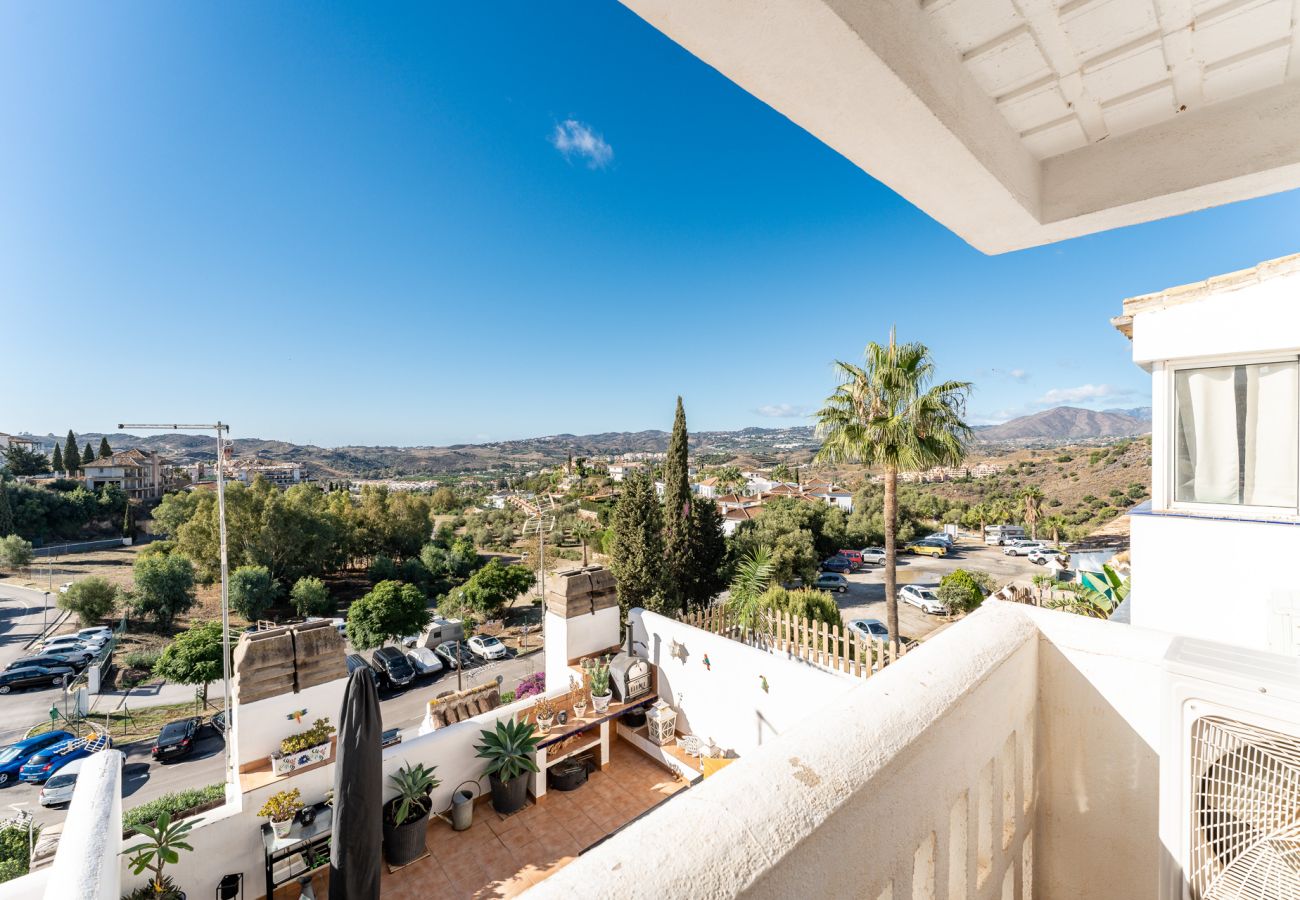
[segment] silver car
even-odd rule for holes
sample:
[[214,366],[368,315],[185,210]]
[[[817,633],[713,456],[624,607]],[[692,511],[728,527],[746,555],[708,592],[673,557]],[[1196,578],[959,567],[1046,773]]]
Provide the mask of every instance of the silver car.
[[422,676],[436,674],[442,672],[444,668],[443,663],[431,648],[425,647],[417,647],[406,651],[406,655],[417,675]]
[[906,585],[899,590],[898,599],[903,602],[916,607],[928,614],[946,615],[950,610],[940,601],[933,589],[912,585]]
[[66,764],[47,780],[40,791],[38,801],[42,807],[62,806],[70,804],[77,780],[77,776],[84,759],[79,759]]

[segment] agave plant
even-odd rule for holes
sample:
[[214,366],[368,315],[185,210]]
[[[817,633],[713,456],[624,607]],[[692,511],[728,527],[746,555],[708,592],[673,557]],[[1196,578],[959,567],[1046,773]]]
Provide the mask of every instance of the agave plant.
[[536,729],[532,723],[511,719],[497,722],[494,730],[481,730],[482,744],[476,746],[477,756],[489,760],[484,774],[494,775],[503,782],[508,782],[526,772],[537,773],[538,768],[532,756],[541,740],[535,734]]
[[392,800],[390,808],[394,824],[399,826],[410,820],[418,818],[428,813],[431,808],[430,795],[442,782],[434,775],[435,766],[426,768],[422,763],[413,767],[403,766],[390,776],[390,781],[397,790],[397,796]]
[[152,873],[150,877],[153,893],[159,897],[175,895],[176,891],[171,882],[163,873],[165,866],[179,862],[179,851],[192,851],[193,847],[184,840],[197,820],[181,820],[173,822],[169,813],[163,811],[153,825],[139,824],[134,828],[146,840],[124,851],[131,855],[130,864],[133,874],[139,875],[147,869]]

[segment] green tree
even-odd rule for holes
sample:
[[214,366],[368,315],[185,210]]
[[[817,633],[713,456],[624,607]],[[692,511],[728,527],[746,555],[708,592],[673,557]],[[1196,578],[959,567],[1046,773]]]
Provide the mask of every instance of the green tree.
[[737,492],[747,484],[745,477],[738,466],[728,465],[715,470],[713,475],[717,482],[718,489],[723,493]]
[[447,513],[452,512],[458,508],[459,504],[455,492],[447,487],[440,487],[430,496],[430,507],[434,512],[443,513]]
[[788,464],[784,463],[780,463],[772,469],[772,478],[777,481],[785,483],[789,483],[795,481],[795,474]]
[[10,534],[0,539],[0,565],[12,569],[17,569],[30,565],[34,555],[31,543],[16,534]]
[[6,537],[15,533],[15,522],[8,496],[8,492],[3,475],[0,475],[0,538]]
[[60,445],[56,443],[54,448],[52,460],[52,470],[56,473],[60,473],[64,471],[63,453]]
[[688,438],[683,404],[680,395],[677,400],[673,427],[663,468],[664,491],[663,498],[663,533],[664,555],[663,590],[666,602],[671,610],[682,609],[686,604],[687,583],[691,569],[689,523],[693,500],[689,483]]
[[63,458],[66,471],[69,477],[75,477],[76,473],[80,466],[80,451],[77,444],[76,438],[71,428],[67,433],[65,445],[63,451]]
[[82,627],[90,627],[98,625],[113,613],[119,599],[120,592],[117,586],[102,576],[90,576],[75,582],[66,592],[59,595],[57,602],[59,607],[77,615]]
[[279,586],[265,566],[244,565],[239,567],[229,576],[229,600],[231,609],[250,622],[255,622],[263,617],[274,605],[279,594]]
[[95,458],[95,454],[91,445],[88,441],[84,448],[81,458],[82,463],[85,464],[94,462]]
[[1023,520],[1030,528],[1032,539],[1037,540],[1037,527],[1040,519],[1044,493],[1036,486],[1029,486],[1020,493],[1019,498],[1021,500]]
[[571,530],[575,538],[581,543],[583,558],[583,567],[589,565],[588,547],[600,530],[597,523],[584,517],[579,517],[572,523]]
[[940,601],[953,613],[973,611],[983,602],[985,595],[979,582],[966,570],[958,569],[942,577],[936,592]]
[[176,553],[139,556],[133,567],[135,589],[132,595],[132,606],[137,613],[153,620],[158,629],[167,630],[176,617],[192,608],[195,602],[194,582],[195,578],[194,566],[187,558]]
[[18,476],[38,475],[50,472],[50,466],[49,461],[44,454],[15,443],[10,445],[4,453],[4,467],[11,475]]
[[831,596],[825,592],[809,588],[789,590],[773,584],[759,597],[757,605],[765,612],[784,612],[797,619],[807,619],[814,622],[822,622],[834,626],[842,625],[843,619],[838,606]]
[[633,472],[626,477],[612,516],[611,570],[616,579],[620,605],[624,613],[637,606],[661,613],[667,608],[664,597],[662,576],[664,559],[661,510],[651,476],[643,472]]
[[296,582],[290,592],[290,597],[297,614],[304,617],[332,615],[336,609],[335,604],[324,582],[317,577],[305,576]]
[[179,634],[166,647],[154,667],[155,675],[177,683],[201,687],[203,704],[207,702],[209,683],[223,678],[221,625],[219,621],[207,621],[194,624]]
[[106,436],[102,436],[98,452],[98,458],[108,458],[112,456],[112,451]]
[[884,469],[885,588],[887,623],[892,642],[898,643],[897,573],[895,556],[898,519],[897,481],[901,470],[924,470],[939,465],[958,465],[964,456],[970,430],[963,418],[969,382],[947,381],[931,386],[936,368],[927,348],[918,342],[898,344],[891,329],[888,345],[868,344],[863,367],[838,360],[834,365],[842,381],[817,414],[817,432],[824,442],[815,459],[830,463],[856,462]]
[[463,602],[483,617],[490,618],[498,616],[505,605],[534,585],[536,576],[531,569],[522,565],[503,565],[498,557],[493,557],[468,580],[459,590],[463,595]]
[[710,500],[698,499],[691,504],[687,527],[687,550],[680,583],[686,605],[702,605],[707,603],[727,586],[727,573],[728,547],[723,526],[723,515],[717,504]]
[[419,633],[428,623],[431,617],[426,598],[415,586],[396,581],[385,581],[377,585],[368,593],[352,603],[348,611],[346,628],[349,641],[359,650],[371,649],[406,635]]

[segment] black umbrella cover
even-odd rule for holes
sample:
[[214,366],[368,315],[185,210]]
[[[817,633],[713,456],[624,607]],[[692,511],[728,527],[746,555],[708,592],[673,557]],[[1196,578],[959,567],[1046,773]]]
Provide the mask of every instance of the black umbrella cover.
[[365,668],[351,673],[346,687],[339,720],[334,787],[333,824],[331,843],[329,893],[330,900],[378,900],[380,893],[380,871],[382,852],[382,720],[374,677]]

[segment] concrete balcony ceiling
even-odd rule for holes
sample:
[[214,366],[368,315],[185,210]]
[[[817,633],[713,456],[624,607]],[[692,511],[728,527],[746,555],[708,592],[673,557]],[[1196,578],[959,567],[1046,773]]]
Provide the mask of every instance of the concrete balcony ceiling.
[[1300,7],[1287,0],[752,0],[621,0],[649,23],[986,253],[1000,253],[1300,187]]

